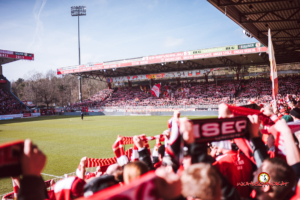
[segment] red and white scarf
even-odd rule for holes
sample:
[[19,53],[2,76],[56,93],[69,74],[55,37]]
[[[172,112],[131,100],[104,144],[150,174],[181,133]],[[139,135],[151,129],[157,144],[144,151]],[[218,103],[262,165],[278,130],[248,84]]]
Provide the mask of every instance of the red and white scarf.
[[[111,158],[87,158],[87,161],[86,166],[82,166],[80,163],[78,167],[76,170],[76,175],[79,176],[80,176],[81,172],[82,172],[83,168],[89,168],[96,167],[100,166],[101,168],[101,172],[105,172],[108,166],[112,165],[113,164],[117,163],[117,158],[115,157]],[[134,149],[130,148],[125,152],[125,156],[129,158],[132,157],[133,151],[133,150]]]
[[[243,107],[236,107],[228,105],[229,110],[235,115],[233,116],[242,116],[253,115],[255,114],[259,116],[262,121],[263,127],[264,125],[264,130],[260,131],[264,134],[273,134],[276,139],[275,140],[275,145],[282,154],[285,155],[284,139],[282,135],[275,129],[274,125],[278,120],[278,118],[274,115],[270,117],[269,117],[265,115],[261,112],[257,110],[252,109]],[[249,155],[249,151],[252,152],[252,149],[248,146],[250,145],[245,145],[246,141],[242,146],[241,144],[241,140],[239,140],[240,144],[237,144],[240,149],[246,154],[244,155]],[[290,122],[292,123],[288,123],[288,125],[293,133],[300,130],[300,123],[298,122]],[[252,160],[254,159],[249,158]],[[235,141],[237,140],[236,138]]]
[[[126,157],[123,146],[126,145],[133,144],[133,137],[129,137],[121,136],[118,135],[117,139],[113,145],[112,148],[116,156],[117,162],[121,167],[129,162],[129,159]],[[150,146],[149,148],[148,140],[149,141],[154,140],[158,138],[160,138],[161,141],[165,140],[162,134],[161,135],[151,136],[143,136],[143,138],[142,138],[145,142],[145,146],[148,150],[151,156]],[[131,158],[131,161],[136,161],[138,158],[137,147],[133,146],[133,151],[132,156],[128,157],[130,158]]]
[[19,187],[15,181],[15,180],[12,179],[13,189],[14,198],[16,199],[17,198],[17,194],[19,189]]
[[81,179],[77,177],[67,177],[69,178],[65,178],[57,182],[54,186],[54,191],[56,200],[70,200],[75,197],[78,197],[83,194],[83,189],[85,182]]

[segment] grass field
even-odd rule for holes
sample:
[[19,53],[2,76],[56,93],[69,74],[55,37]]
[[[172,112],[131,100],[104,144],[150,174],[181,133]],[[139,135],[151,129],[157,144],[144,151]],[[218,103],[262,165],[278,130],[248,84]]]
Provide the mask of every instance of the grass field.
[[[171,117],[167,116],[86,116],[83,121],[77,116],[55,116],[51,117],[44,117],[24,119],[17,119],[4,121],[0,121],[0,143],[22,139],[30,138],[47,156],[47,163],[42,173],[58,176],[75,171],[81,158],[85,156],[95,158],[105,158],[115,156],[111,148],[118,135],[127,136],[131,136],[144,133],[149,136],[161,134],[167,127],[167,120]],[[12,191],[12,184],[10,178],[0,179],[0,195]],[[43,178],[50,179],[50,175]],[[150,143],[151,148],[154,142]],[[193,116],[192,118],[200,118]],[[126,149],[130,147],[129,145]]]

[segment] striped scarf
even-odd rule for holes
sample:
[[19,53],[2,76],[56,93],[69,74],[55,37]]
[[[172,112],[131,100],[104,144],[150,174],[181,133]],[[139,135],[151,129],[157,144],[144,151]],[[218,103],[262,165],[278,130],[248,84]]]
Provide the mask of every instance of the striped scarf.
[[[138,150],[136,146],[134,145],[133,141],[133,137],[120,136],[118,135],[117,139],[113,145],[112,148],[116,156],[117,162],[121,167],[129,162],[129,158],[132,160],[130,161],[134,161],[138,160]],[[164,139],[164,138],[162,134],[161,135],[151,136],[143,136],[142,138],[145,143],[145,146],[148,150],[151,156],[151,154],[150,147],[148,143],[148,141],[154,140],[159,138],[162,142]],[[124,150],[124,145],[130,145],[128,144],[133,144],[133,151],[131,156],[126,156]]]
[[[285,155],[284,139],[280,132],[279,132],[275,129],[274,124],[280,119],[275,115],[269,117],[265,115],[261,112],[257,110],[252,109],[243,107],[236,107],[228,105],[229,110],[233,113],[234,116],[242,116],[253,115],[255,114],[259,116],[262,122],[263,128],[261,131],[262,134],[273,134],[276,139],[275,140],[275,145],[281,153]],[[236,139],[234,140],[239,148],[243,151],[243,153],[253,161],[254,160],[252,156],[251,155],[253,152],[247,140],[243,139],[239,138],[241,139]],[[293,133],[300,130],[300,123],[298,122],[290,122],[292,123],[288,123],[288,125],[292,132]]]

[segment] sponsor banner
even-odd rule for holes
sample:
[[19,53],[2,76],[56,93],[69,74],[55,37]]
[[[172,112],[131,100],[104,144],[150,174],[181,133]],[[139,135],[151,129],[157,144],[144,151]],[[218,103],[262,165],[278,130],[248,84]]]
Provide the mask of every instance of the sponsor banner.
[[33,117],[37,117],[41,115],[40,113],[31,113],[32,118]]
[[33,57],[35,56],[33,54],[18,52],[14,52],[13,51],[14,55],[20,56]]
[[0,49],[0,54],[14,54],[14,52],[13,51],[1,50]]
[[248,44],[238,45],[238,49],[242,49],[255,48],[264,47],[264,45],[260,43],[252,43]]
[[0,118],[0,120],[9,120],[14,118],[12,117],[8,117],[4,118]]
[[24,115],[20,114],[13,114],[11,115],[0,115],[0,119],[7,118],[20,118]]
[[191,56],[192,55],[197,54],[209,53],[218,52],[232,50],[236,50],[238,49],[238,45],[234,45],[234,46],[221,47],[206,49],[200,50],[190,51]]
[[5,58],[19,59],[28,60],[34,60],[34,56],[33,54],[29,54],[32,56],[18,55],[12,54],[8,54],[0,53],[0,57]]
[[236,55],[253,53],[266,52],[268,48],[259,43],[253,43],[251,44],[238,45],[223,47],[215,48],[199,50],[182,52],[176,53],[165,54],[153,56],[149,56],[132,59],[128,59],[108,62],[101,63],[89,64],[77,66],[73,66],[62,68],[57,69],[57,74],[65,74],[83,72],[88,71],[110,69],[114,69],[123,67],[138,66],[150,64],[170,62],[189,60],[207,58],[211,58],[215,57],[224,56]]
[[31,113],[25,113],[24,112],[23,117],[31,117]]
[[180,78],[189,77],[194,77],[199,76],[208,72],[212,71],[219,70],[219,68],[215,68],[213,69],[195,70],[186,71],[176,72],[172,72],[156,74],[140,75],[133,76],[129,76],[117,77],[107,78],[107,82],[111,83],[114,82],[124,82],[138,80],[156,79],[169,78],[173,78],[182,77]]

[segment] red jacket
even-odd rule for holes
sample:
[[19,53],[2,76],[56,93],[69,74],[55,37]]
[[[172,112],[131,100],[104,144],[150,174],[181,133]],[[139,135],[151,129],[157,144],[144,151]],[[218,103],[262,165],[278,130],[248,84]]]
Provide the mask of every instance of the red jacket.
[[250,194],[251,191],[249,186],[237,186],[237,183],[246,182],[251,182],[252,180],[252,163],[250,159],[245,156],[245,155],[238,151],[229,151],[229,152],[216,158],[216,160],[213,164],[229,181],[234,187],[236,187],[241,197],[248,198]]

